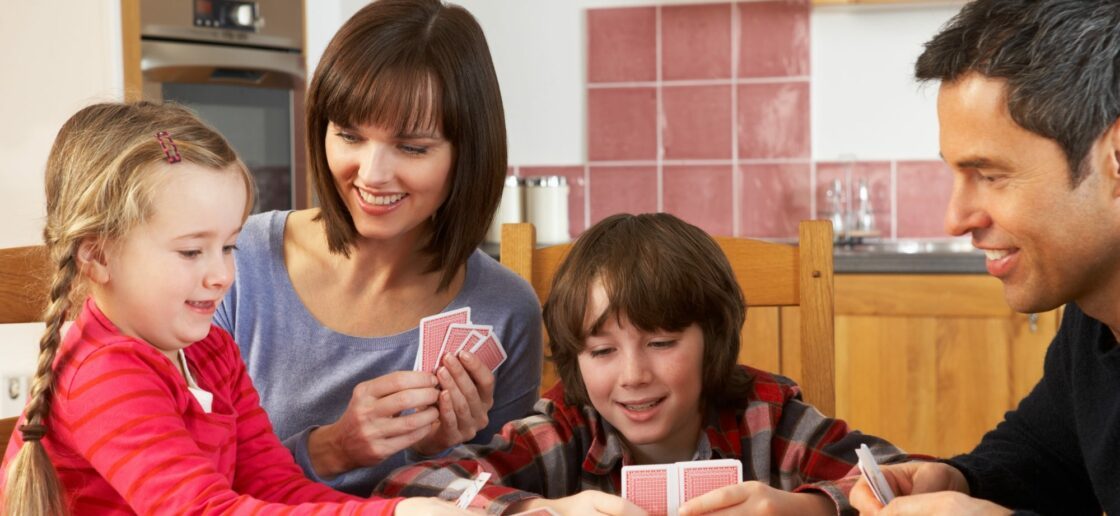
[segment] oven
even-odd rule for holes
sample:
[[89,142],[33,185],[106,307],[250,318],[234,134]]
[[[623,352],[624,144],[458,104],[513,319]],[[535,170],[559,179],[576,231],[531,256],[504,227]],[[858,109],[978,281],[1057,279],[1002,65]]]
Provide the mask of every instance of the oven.
[[312,202],[306,171],[303,112],[306,76],[303,54],[303,0],[140,0],[142,98],[157,101],[175,101],[191,108],[226,137],[253,174],[259,193],[253,212],[309,207]]

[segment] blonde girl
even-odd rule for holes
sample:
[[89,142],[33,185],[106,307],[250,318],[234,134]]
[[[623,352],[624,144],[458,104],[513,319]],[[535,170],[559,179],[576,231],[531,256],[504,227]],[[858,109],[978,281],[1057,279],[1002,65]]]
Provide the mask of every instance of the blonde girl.
[[[27,405],[5,456],[2,481],[6,514],[247,513],[285,508],[297,513],[319,511],[353,514],[431,513],[454,508],[423,499],[357,499],[306,480],[292,458],[275,437],[232,339],[210,321],[233,278],[233,246],[251,206],[253,187],[249,174],[224,139],[184,108],[172,105],[107,103],[83,108],[63,125],[50,152],[46,174],[47,219],[43,237],[54,269],[38,366]],[[76,316],[73,326],[62,336],[62,323]]]

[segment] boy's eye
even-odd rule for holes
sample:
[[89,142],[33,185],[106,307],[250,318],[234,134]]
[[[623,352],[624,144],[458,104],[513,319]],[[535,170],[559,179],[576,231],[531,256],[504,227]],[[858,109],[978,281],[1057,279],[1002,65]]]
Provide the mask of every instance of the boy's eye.
[[200,256],[202,252],[201,250],[181,250],[177,252],[183,257],[186,258],[194,258]]
[[663,339],[659,340],[650,341],[649,345],[650,347],[659,348],[668,348],[672,347],[677,344],[677,339]]
[[593,358],[602,357],[607,355],[613,352],[613,348],[597,348],[588,351],[589,355]]

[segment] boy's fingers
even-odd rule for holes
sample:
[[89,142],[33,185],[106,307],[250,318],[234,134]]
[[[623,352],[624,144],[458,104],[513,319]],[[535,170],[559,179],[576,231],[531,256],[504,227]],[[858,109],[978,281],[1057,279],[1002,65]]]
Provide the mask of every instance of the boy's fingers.
[[749,489],[743,484],[734,484],[711,491],[689,501],[681,506],[680,511],[681,516],[704,514],[743,503],[749,498]]

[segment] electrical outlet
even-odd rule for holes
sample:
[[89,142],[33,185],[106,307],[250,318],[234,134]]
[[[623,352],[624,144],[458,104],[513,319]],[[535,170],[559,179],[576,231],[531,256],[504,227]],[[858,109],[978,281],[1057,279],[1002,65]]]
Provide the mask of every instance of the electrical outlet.
[[25,374],[12,373],[0,375],[0,417],[14,417],[20,415],[27,401],[27,396],[29,388],[31,373]]

